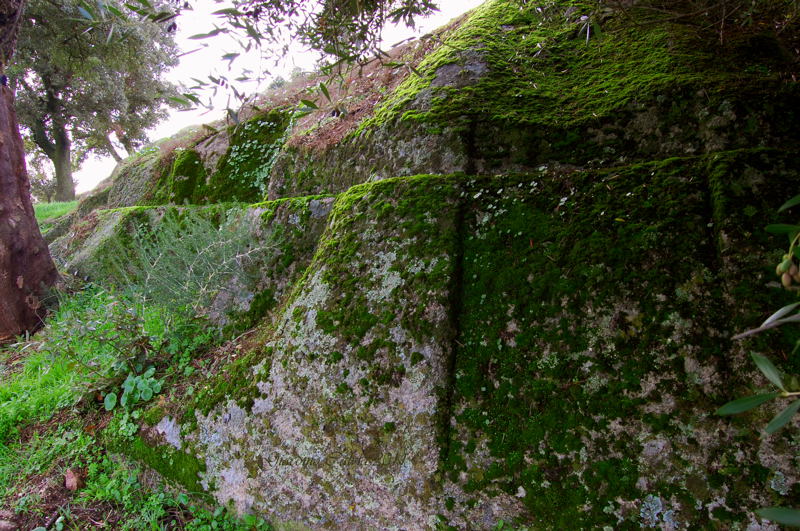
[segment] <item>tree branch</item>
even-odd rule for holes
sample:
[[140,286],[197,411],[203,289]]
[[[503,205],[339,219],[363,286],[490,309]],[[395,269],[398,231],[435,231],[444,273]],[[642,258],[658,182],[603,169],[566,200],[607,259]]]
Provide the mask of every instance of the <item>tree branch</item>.
[[54,159],[56,152],[56,146],[47,136],[46,130],[43,119],[37,119],[31,129],[33,135],[33,139],[37,146],[52,160]]

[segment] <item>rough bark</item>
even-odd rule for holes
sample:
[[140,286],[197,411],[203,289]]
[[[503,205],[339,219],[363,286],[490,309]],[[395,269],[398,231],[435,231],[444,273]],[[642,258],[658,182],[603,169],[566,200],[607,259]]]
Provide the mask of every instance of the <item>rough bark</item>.
[[54,285],[58,275],[47,246],[43,239],[37,224],[30,198],[30,186],[26,171],[23,145],[13,104],[13,94],[7,86],[0,86],[0,339],[34,330],[40,326],[43,315],[42,298],[48,287]]

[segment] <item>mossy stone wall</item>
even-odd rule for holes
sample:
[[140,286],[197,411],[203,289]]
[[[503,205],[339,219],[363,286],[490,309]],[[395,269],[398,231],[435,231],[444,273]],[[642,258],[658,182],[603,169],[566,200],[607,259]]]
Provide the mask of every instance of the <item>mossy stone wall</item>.
[[[441,36],[442,44],[426,57],[397,89],[389,93],[346,139],[333,145],[287,147],[280,154],[270,177],[269,198],[316,193],[339,193],[356,183],[421,173],[444,174],[458,172],[490,175],[531,172],[543,165],[608,167],[675,156],[688,156],[727,150],[795,144],[798,140],[796,120],[797,83],[786,83],[782,72],[792,66],[773,35],[744,36],[720,46],[685,25],[652,19],[652,12],[636,12],[645,22],[633,25],[625,14],[595,9],[587,2],[553,2],[545,6],[498,0],[482,4],[464,22]],[[764,41],[773,43],[764,49],[752,43]]]
[[762,506],[799,504],[797,422],[775,435],[761,439],[757,430],[774,414],[775,405],[740,418],[717,418],[712,412],[724,402],[768,386],[749,363],[749,350],[767,353],[788,372],[800,368],[773,355],[788,345],[780,333],[734,344],[729,336],[760,321],[788,297],[781,289],[763,287],[784,242],[760,231],[796,181],[795,152],[755,149],[660,161],[603,170],[537,173],[499,178],[422,176],[359,185],[337,198],[313,260],[292,293],[262,327],[259,341],[223,376],[178,413],[184,450],[204,461],[203,485],[221,502],[280,521],[301,522],[313,528],[387,527],[400,520],[410,527],[490,528],[501,522],[533,528],[683,528],[761,525],[752,510]]

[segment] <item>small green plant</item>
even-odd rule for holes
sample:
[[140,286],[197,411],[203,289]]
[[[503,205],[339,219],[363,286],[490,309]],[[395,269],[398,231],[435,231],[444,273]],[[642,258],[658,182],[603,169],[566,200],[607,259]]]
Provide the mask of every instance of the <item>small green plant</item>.
[[187,309],[192,316],[202,316],[208,313],[220,297],[233,296],[241,284],[254,283],[253,277],[259,259],[278,245],[270,236],[260,242],[253,234],[251,220],[239,209],[228,212],[185,212],[166,216],[156,231],[144,226],[138,228],[134,236],[134,246],[131,252],[120,251],[115,268],[118,281],[143,295],[146,301],[167,307],[175,314],[185,314]]
[[[787,383],[780,372],[769,359],[759,353],[751,353],[752,358],[757,367],[778,390],[774,392],[760,394],[742,398],[729,402],[715,412],[719,415],[731,415],[748,411],[768,401],[779,398],[790,398],[800,396],[800,383],[795,375],[790,377]],[[776,416],[775,416],[765,429],[768,434],[772,434],[787,424],[800,408],[800,399],[796,399]]]
[[[136,375],[130,372],[122,385],[123,391],[118,403],[123,407],[130,409],[134,408],[137,404],[149,401],[155,395],[161,391],[162,381],[154,377],[155,371],[155,367],[150,367],[142,374]],[[117,394],[114,392],[110,392],[105,395],[104,403],[105,409],[109,411],[113,410],[117,403]]]

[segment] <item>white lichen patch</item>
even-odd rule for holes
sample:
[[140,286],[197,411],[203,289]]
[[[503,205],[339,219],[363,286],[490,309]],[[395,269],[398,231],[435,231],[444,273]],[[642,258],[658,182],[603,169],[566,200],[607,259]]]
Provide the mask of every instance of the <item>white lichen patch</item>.
[[175,419],[169,416],[164,416],[154,428],[156,432],[163,436],[165,441],[180,451],[182,444],[180,426]]
[[[380,231],[363,230],[357,234],[361,245],[345,272],[322,262],[316,263],[277,320],[275,333],[267,344],[271,352],[268,370],[260,370],[252,405],[244,407],[231,400],[197,416],[198,429],[186,439],[206,464],[204,483],[221,503],[229,503],[241,511],[253,510],[279,520],[298,521],[313,527],[347,528],[356,524],[389,529],[401,521],[403,529],[422,529],[430,516],[441,511],[441,500],[432,489],[432,480],[439,466],[438,420],[441,388],[446,385],[448,349],[447,309],[441,302],[448,300],[447,281],[425,293],[425,305],[406,291],[406,275],[430,274],[450,255],[421,255],[416,238],[380,238]],[[348,286],[352,315],[377,315],[391,307],[394,317],[361,329],[357,338],[347,331],[349,315],[337,314],[342,288],[329,279],[351,272],[364,271],[362,283]],[[425,335],[408,326],[416,321],[442,323]]]

